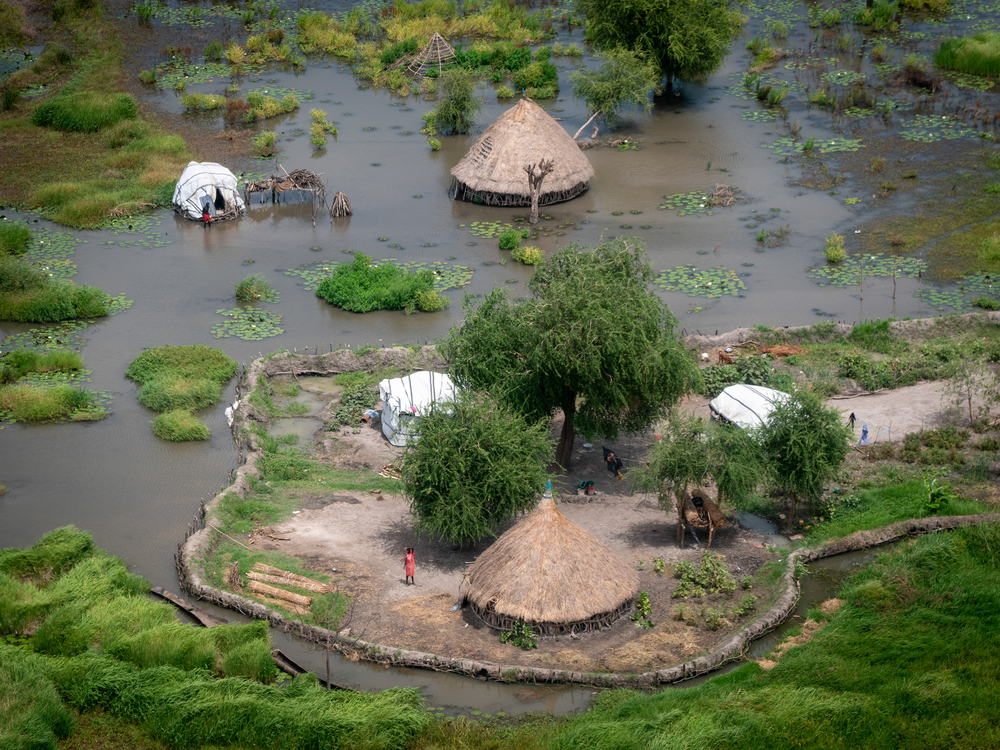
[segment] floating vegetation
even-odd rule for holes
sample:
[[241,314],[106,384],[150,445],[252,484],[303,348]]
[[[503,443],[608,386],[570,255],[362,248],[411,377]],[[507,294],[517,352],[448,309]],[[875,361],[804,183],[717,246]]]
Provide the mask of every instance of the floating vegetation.
[[[416,271],[426,269],[432,270],[435,276],[434,287],[438,292],[464,287],[470,283],[473,275],[473,269],[459,265],[454,265],[444,261],[399,263],[397,259],[380,259],[372,264],[390,263],[408,271]],[[321,281],[330,276],[340,263],[336,262],[320,262],[311,264],[305,264],[294,269],[283,270],[284,274],[302,279],[302,286],[309,291],[315,291]]]
[[848,86],[866,79],[866,75],[858,72],[843,70],[837,70],[823,74],[822,79],[832,84]]
[[485,239],[491,239],[498,236],[504,232],[513,228],[511,224],[498,221],[487,222],[485,221],[477,221],[470,224],[470,232],[475,236]]
[[87,343],[87,339],[83,338],[81,334],[88,326],[90,322],[77,320],[64,322],[41,328],[32,328],[6,337],[0,346],[0,350],[5,351],[16,349],[73,349],[79,351]]
[[918,258],[866,253],[861,255],[852,255],[834,265],[824,265],[809,272],[810,276],[816,280],[820,286],[832,285],[838,287],[846,287],[860,284],[861,276],[868,277],[892,277],[895,269],[895,275],[910,278],[917,278],[928,269],[927,262]]
[[848,117],[859,118],[868,117],[875,114],[874,110],[860,107],[849,107],[844,110],[843,114]]
[[[620,228],[625,229],[631,229],[633,225],[629,224],[622,224],[621,226],[620,224]],[[556,233],[558,237],[558,235],[564,233]]]
[[939,311],[944,311],[946,307],[958,310],[972,309],[972,298],[984,295],[991,295],[995,297],[1000,291],[1000,275],[983,273],[979,273],[965,277],[958,282],[957,288],[945,290],[933,287],[926,287],[917,291],[914,295]]
[[737,277],[736,272],[721,266],[703,270],[691,265],[683,265],[672,269],[661,271],[652,282],[661,289],[678,292],[694,297],[703,297],[711,299],[720,298],[724,295],[739,296],[741,291],[746,289],[746,284]]
[[[854,152],[866,146],[859,140],[838,138],[814,140],[813,151],[824,154],[829,153],[835,153]],[[788,156],[805,153],[805,143],[797,142],[790,137],[783,137],[771,144],[761,144],[762,148],[770,149],[779,154]]]
[[947,74],[946,77],[950,82],[960,88],[982,91],[990,90],[995,85],[994,81],[984,77],[967,74]]
[[257,88],[251,89],[246,92],[246,96],[257,93],[265,96],[269,96],[278,99],[283,99],[287,96],[291,95],[300,101],[308,101],[313,99],[314,94],[313,90],[282,87],[271,87],[267,88]]
[[616,211],[612,212],[612,215],[616,216],[620,216],[623,215],[623,212],[621,211]]
[[907,140],[929,143],[945,140],[953,140],[969,136],[978,136],[977,130],[966,126],[955,118],[945,115],[916,115],[912,121],[905,122],[899,136]]
[[282,316],[266,310],[251,308],[237,308],[232,310],[219,309],[216,313],[224,316],[227,319],[212,326],[211,333],[216,338],[236,337],[248,341],[258,341],[284,333],[284,329],[279,326]]
[[174,88],[179,84],[188,86],[211,83],[216,79],[228,79],[231,74],[230,65],[223,63],[210,63],[194,64],[188,61],[180,59],[174,59],[161,64],[156,67],[156,78],[159,85],[165,88]]
[[686,193],[676,194],[664,197],[664,201],[659,207],[660,210],[679,210],[678,216],[682,216],[699,213],[705,213],[711,215],[713,212],[709,203],[709,194],[701,191],[694,191]]
[[763,110],[746,110],[741,113],[741,120],[753,122],[773,122],[776,118],[777,114],[775,110],[765,109]]
[[128,309],[134,304],[134,300],[129,300],[125,298],[125,294],[124,293],[114,296],[109,295],[106,304],[108,308],[108,315],[113,316]]
[[77,274],[77,266],[72,260],[77,245],[89,241],[75,238],[72,233],[45,228],[32,227],[32,240],[24,256],[25,259],[37,265],[51,277],[57,279],[69,279]]

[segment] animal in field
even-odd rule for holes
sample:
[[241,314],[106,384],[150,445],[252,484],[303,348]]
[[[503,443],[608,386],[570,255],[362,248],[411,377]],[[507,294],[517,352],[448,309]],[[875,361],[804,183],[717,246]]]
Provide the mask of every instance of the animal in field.
[[734,364],[733,358],[724,352],[721,349],[718,353],[718,364]]

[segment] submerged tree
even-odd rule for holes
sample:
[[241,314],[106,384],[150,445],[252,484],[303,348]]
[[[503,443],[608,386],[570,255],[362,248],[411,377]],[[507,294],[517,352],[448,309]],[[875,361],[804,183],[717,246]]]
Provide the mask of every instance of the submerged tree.
[[769,414],[767,423],[757,430],[758,439],[767,457],[770,478],[775,487],[788,493],[790,498],[790,522],[794,520],[797,502],[801,500],[814,500],[822,494],[823,486],[836,475],[849,449],[849,432],[842,422],[840,413],[835,409],[825,406],[819,396],[807,391],[800,391],[778,405]]
[[602,53],[604,63],[599,70],[584,69],[572,74],[571,79],[575,95],[583,99],[592,115],[579,129],[572,138],[577,139],[585,128],[598,117],[602,117],[610,129],[616,127],[621,121],[619,114],[623,107],[631,106],[642,109],[648,113],[652,107],[651,92],[659,93],[660,74],[658,67],[651,57],[641,51],[617,47]]
[[736,34],[742,26],[743,18],[728,0],[674,0],[668,3],[661,0],[578,0],[576,8],[586,18],[586,37],[604,51],[620,47],[648,53],[657,64],[661,75],[666,76],[669,86],[674,78],[687,79],[711,73],[720,66],[728,53]]
[[486,391],[534,421],[551,416],[557,408],[566,416],[555,457],[559,465],[568,470],[577,427],[587,436],[615,439],[620,432],[634,432],[651,426],[683,393],[693,389],[700,378],[694,362],[674,333],[676,321],[660,298],[648,289],[654,275],[640,241],[620,237],[586,250],[570,244],[538,268],[528,285],[534,297],[512,301],[503,290],[494,290],[477,309],[471,309],[471,297],[466,300],[467,319],[463,327],[452,329],[442,351],[457,381],[465,387]]
[[533,225],[538,223],[538,203],[544,178],[554,170],[554,161],[551,159],[543,159],[535,164],[526,163],[522,168],[527,174],[531,199],[531,210],[528,223]]
[[461,134],[468,133],[475,125],[475,117],[482,108],[482,101],[474,95],[478,77],[473,71],[459,68],[443,71],[440,77],[440,85],[444,96],[435,111],[435,126],[438,132]]
[[420,417],[418,439],[408,446],[403,458],[402,476],[406,493],[411,499],[411,511],[417,519],[416,529],[466,546],[495,533],[497,526],[532,508],[546,485],[546,467],[553,455],[552,440],[544,423],[531,422],[515,412],[488,399],[466,394],[444,408],[438,408]]

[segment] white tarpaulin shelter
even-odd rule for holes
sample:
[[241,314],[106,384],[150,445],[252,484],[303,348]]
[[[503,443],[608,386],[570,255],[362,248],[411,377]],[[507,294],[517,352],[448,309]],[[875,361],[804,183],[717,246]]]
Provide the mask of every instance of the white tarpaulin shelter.
[[717,398],[711,401],[709,407],[713,416],[734,423],[744,429],[758,427],[768,422],[768,416],[775,406],[790,397],[787,393],[764,387],[741,384],[727,387]]
[[187,165],[177,183],[173,197],[174,210],[192,220],[202,220],[204,206],[208,206],[210,215],[216,220],[234,218],[244,213],[245,205],[243,198],[239,191],[237,179],[231,171],[220,164],[208,162],[199,163],[192,161]]
[[405,446],[409,437],[417,433],[416,423],[421,415],[428,412],[437,403],[451,401],[455,398],[454,384],[447,374],[428,371],[418,371],[404,377],[384,380],[379,383],[380,395],[383,401],[383,409],[381,419],[383,434],[393,446]]

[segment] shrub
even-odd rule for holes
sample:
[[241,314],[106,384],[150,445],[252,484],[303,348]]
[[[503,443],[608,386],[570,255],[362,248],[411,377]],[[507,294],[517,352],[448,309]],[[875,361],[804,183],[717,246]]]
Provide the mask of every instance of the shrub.
[[511,88],[507,86],[499,86],[496,90],[496,95],[498,99],[509,99],[515,97],[515,91]]
[[264,158],[272,156],[277,152],[277,133],[273,131],[265,131],[255,136],[252,140],[252,147],[255,154],[260,157]]
[[423,312],[436,312],[447,308],[450,303],[449,299],[436,290],[433,289],[428,291],[417,291],[414,298],[415,308]]
[[513,251],[520,247],[521,240],[525,237],[524,230],[512,228],[500,234],[499,239],[499,246],[501,250]]
[[224,52],[224,48],[221,41],[216,39],[207,44],[204,51],[204,56],[207,61],[217,61],[221,60]]
[[332,275],[319,284],[316,294],[331,304],[351,312],[363,313],[381,309],[397,310],[404,309],[411,310],[416,309],[416,296],[418,292],[432,292],[434,275],[429,269],[411,273],[389,263],[372,265],[370,257],[356,252],[352,263],[338,266]]
[[156,75],[155,71],[146,69],[148,70],[142,70],[139,74],[139,78],[142,83],[149,85],[156,84]]
[[838,263],[842,261],[846,258],[846,252],[844,248],[844,236],[837,234],[833,234],[825,240],[825,252],[828,262],[833,263]]
[[432,151],[440,151],[441,147],[441,140],[434,138],[428,138],[427,142]]
[[542,251],[538,247],[530,246],[528,247],[519,247],[514,250],[512,254],[513,259],[526,265],[536,265],[542,262],[544,258]]
[[138,115],[135,99],[128,93],[106,94],[91,92],[81,92],[57,96],[38,106],[30,117],[33,125],[74,132],[94,132],[113,125],[123,120],[135,119]]
[[25,225],[8,221],[0,220],[0,255],[18,255],[23,254],[27,250],[32,238],[32,234],[29,228]]
[[364,411],[373,408],[377,401],[377,394],[371,385],[360,383],[346,386],[340,396],[338,408],[334,414],[340,425],[355,425],[359,422]]
[[971,304],[974,306],[985,310],[992,311],[1000,310],[1000,301],[985,295],[981,295],[971,300]]
[[444,133],[468,133],[475,124],[475,117],[482,108],[482,101],[475,96],[476,74],[470,71],[461,69],[452,69],[444,72],[441,77],[441,86],[445,95],[436,109],[435,122],[436,131]]
[[183,409],[179,409],[160,414],[153,421],[152,427],[155,435],[163,439],[177,442],[209,439],[211,433],[208,428],[188,411]]
[[258,301],[266,297],[272,296],[273,291],[270,285],[264,277],[260,274],[253,274],[245,277],[235,285],[235,296],[237,300],[244,302],[251,302]]

